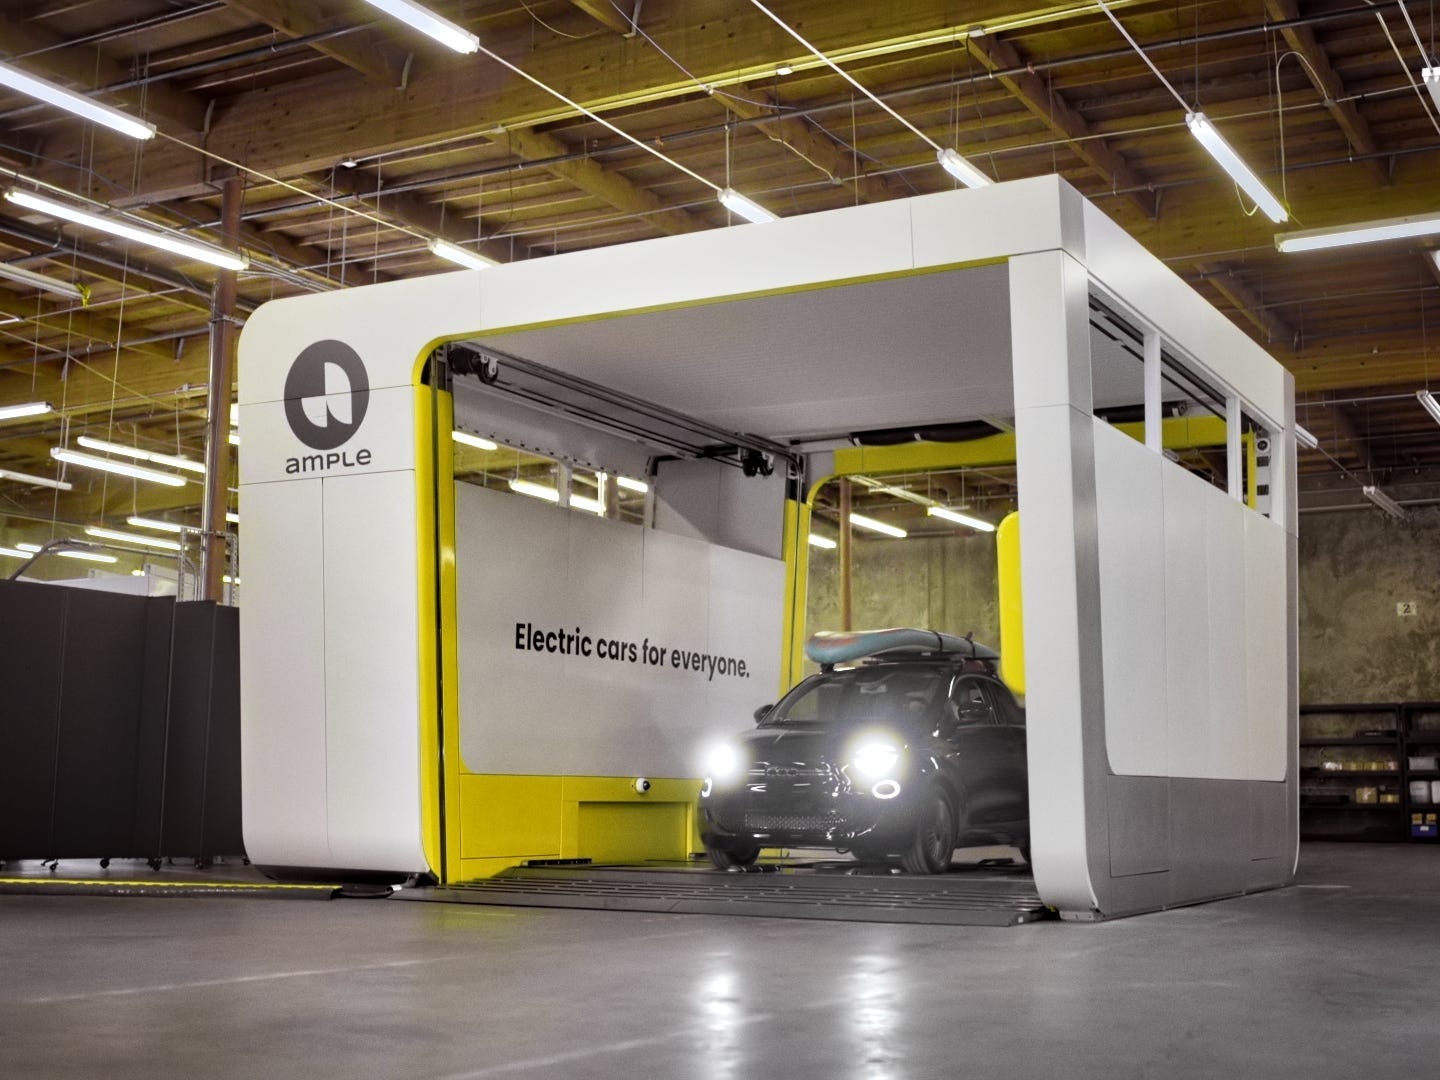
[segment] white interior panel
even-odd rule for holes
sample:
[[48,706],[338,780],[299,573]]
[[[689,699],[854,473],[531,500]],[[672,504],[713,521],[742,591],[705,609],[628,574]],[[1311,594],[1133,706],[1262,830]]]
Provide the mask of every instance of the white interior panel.
[[1253,512],[1215,487],[1206,485],[1206,533],[1208,573],[1209,683],[1207,698],[1209,708],[1207,749],[1204,770],[1183,774],[1223,779],[1251,779],[1248,732],[1252,722],[1247,709],[1247,667],[1245,607],[1245,516]]
[[1163,776],[1169,769],[1165,633],[1166,609],[1164,504],[1161,480],[1163,457],[1100,420],[1094,421],[1099,568],[1100,572],[1106,744],[1111,768],[1116,774]]
[[1055,249],[1080,241],[1078,214],[1075,222],[1064,221],[1065,196],[1072,193],[1052,175],[985,187],[918,197],[908,200],[914,225],[914,262],[917,267],[951,264],[963,261],[994,258],[998,254],[1018,254]]
[[330,844],[338,865],[349,867],[410,868],[425,866],[419,828],[421,817],[420,782],[416,528],[413,513],[386,512],[391,508],[416,506],[413,472],[327,478],[323,483],[324,527],[326,538],[324,624],[328,760],[327,779]]
[[[567,511],[515,495],[460,484],[456,486],[460,739],[464,767],[475,773],[676,777],[697,776],[704,745],[749,724],[755,706],[772,700],[779,682],[784,572],[783,562],[668,533]],[[744,671],[711,667],[712,657],[744,662]],[[526,627],[549,639],[538,649],[530,647]]]
[[1202,776],[1208,760],[1210,644],[1211,636],[1208,610],[1209,580],[1205,498],[1212,490],[1209,484],[1176,465],[1165,461],[1161,469],[1164,506],[1166,612],[1165,629],[1169,776]]
[[1245,525],[1245,585],[1248,713],[1251,718],[1248,735],[1252,779],[1277,781],[1285,779],[1288,753],[1286,715],[1288,696],[1286,573],[1286,533],[1281,525],[1257,514],[1247,514]]
[[246,540],[241,552],[245,607],[240,623],[242,724],[241,729],[242,824],[247,855],[259,865],[332,866],[327,838],[325,695],[324,553],[319,480],[283,484],[250,485],[242,490],[240,509],[245,516]]

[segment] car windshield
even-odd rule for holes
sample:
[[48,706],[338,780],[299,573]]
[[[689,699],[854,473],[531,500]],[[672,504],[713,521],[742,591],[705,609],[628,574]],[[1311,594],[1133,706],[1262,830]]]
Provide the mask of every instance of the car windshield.
[[870,723],[911,727],[932,727],[937,721],[949,682],[946,672],[934,666],[863,666],[824,674],[802,684],[781,700],[764,719],[763,726],[802,724],[841,726]]

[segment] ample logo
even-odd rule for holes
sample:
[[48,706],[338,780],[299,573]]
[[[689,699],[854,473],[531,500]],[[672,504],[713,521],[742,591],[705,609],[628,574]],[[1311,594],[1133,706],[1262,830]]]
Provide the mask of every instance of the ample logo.
[[363,421],[369,402],[369,379],[363,363],[351,346],[336,340],[325,340],[310,345],[299,354],[288,372],[285,385],[285,411],[290,428],[299,440],[314,449],[329,450],[341,446],[355,434]]
[[349,345],[337,340],[325,340],[307,346],[292,363],[285,382],[285,413],[290,429],[299,440],[311,449],[330,452],[287,458],[286,472],[291,474],[368,465],[372,459],[369,449],[359,449],[353,453],[336,451],[355,435],[363,422],[369,404],[370,392],[368,374],[359,356]]

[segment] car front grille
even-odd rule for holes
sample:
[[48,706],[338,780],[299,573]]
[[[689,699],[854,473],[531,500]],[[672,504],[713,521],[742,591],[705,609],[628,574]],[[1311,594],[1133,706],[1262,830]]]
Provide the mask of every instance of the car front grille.
[[799,832],[824,831],[834,827],[838,822],[834,817],[818,814],[778,813],[758,811],[750,811],[745,814],[745,826],[747,830],[758,832]]
[[765,779],[827,781],[833,778],[834,769],[828,764],[814,764],[798,762],[777,762],[757,761],[751,765],[749,773],[751,779],[756,780]]

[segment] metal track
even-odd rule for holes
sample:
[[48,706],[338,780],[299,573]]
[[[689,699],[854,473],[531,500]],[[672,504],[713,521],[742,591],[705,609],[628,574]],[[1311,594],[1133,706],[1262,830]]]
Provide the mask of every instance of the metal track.
[[488,880],[434,888],[412,889],[396,894],[396,899],[494,905],[941,925],[1013,926],[1055,916],[1039,898],[1029,874],[963,872],[927,878],[878,873],[828,874],[771,867],[749,872],[589,867],[565,868],[515,868]]

